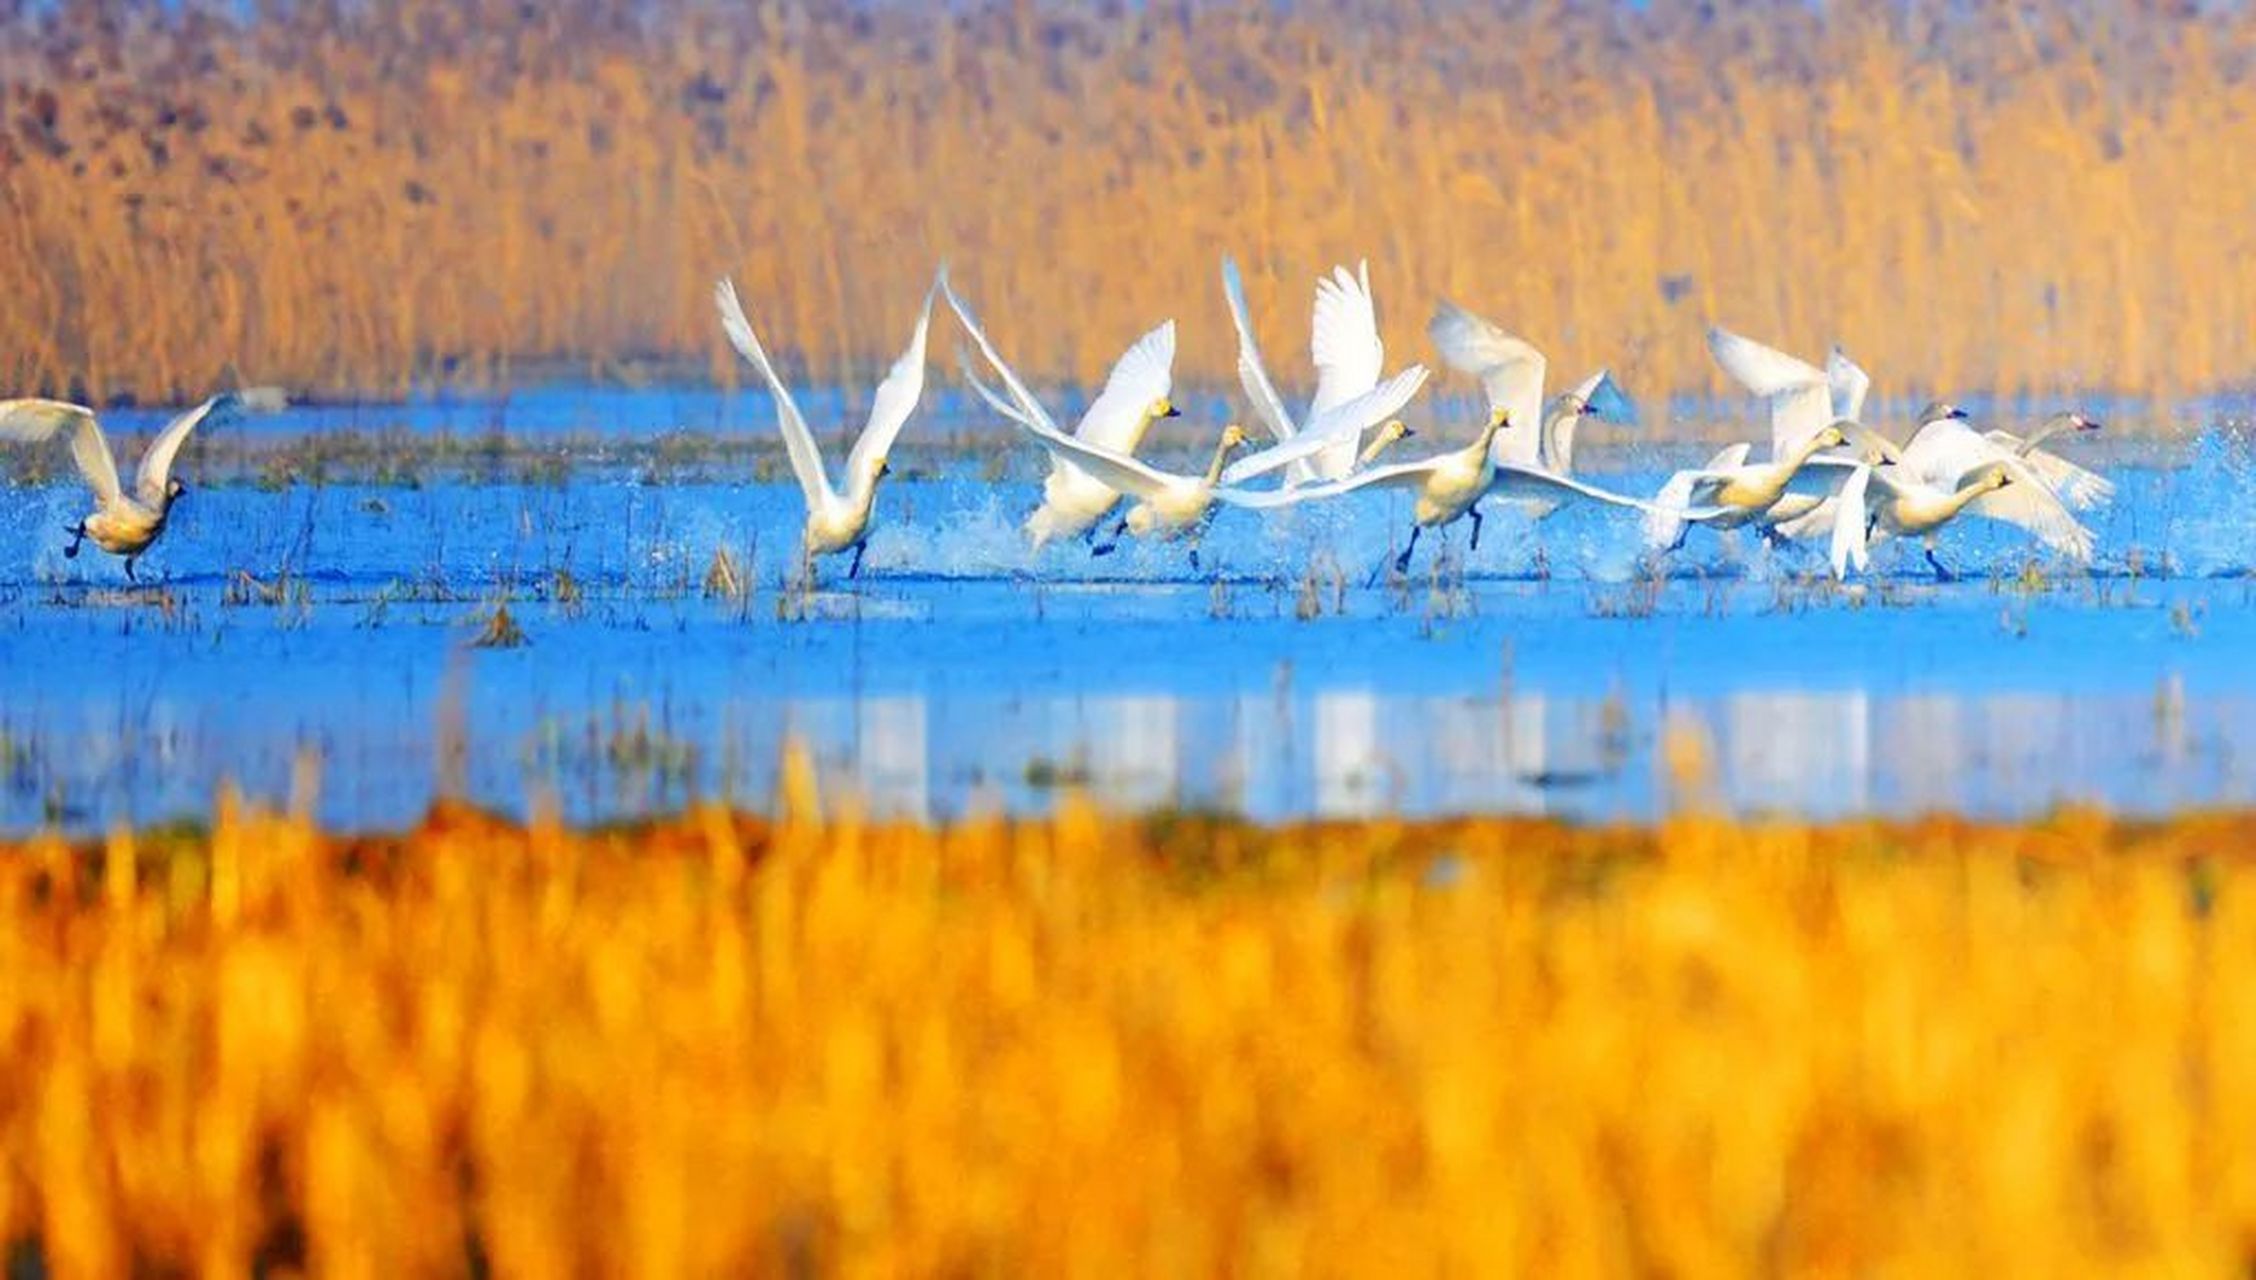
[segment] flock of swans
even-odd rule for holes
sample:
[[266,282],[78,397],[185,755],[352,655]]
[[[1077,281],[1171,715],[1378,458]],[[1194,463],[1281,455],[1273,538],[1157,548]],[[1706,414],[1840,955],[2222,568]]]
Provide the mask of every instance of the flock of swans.
[[[1590,502],[1640,512],[1646,544],[1656,556],[1678,549],[1695,527],[1753,530],[1777,544],[1821,543],[1836,577],[1866,568],[1874,540],[1918,537],[1938,577],[1951,576],[1935,549],[1940,530],[1965,516],[2013,524],[2069,558],[2089,560],[2094,538],[2075,513],[2108,503],[2113,485],[2045,447],[2060,434],[2098,428],[2082,414],[2059,413],[2026,437],[1972,428],[1964,411],[1945,402],[1929,405],[1902,446],[1860,423],[1870,378],[1836,346],[1823,368],[1717,327],[1707,339],[1719,367],[1766,406],[1770,439],[1762,462],[1753,442],[1729,445],[1700,468],[1676,472],[1651,499],[1610,491],[1573,475],[1575,433],[1609,375],[1602,369],[1547,403],[1545,356],[1531,344],[1445,299],[1427,329],[1444,364],[1479,380],[1490,411],[1470,441],[1413,461],[1381,461],[1413,433],[1399,416],[1428,382],[1428,369],[1414,363],[1388,377],[1367,268],[1336,268],[1317,282],[1312,318],[1313,397],[1296,420],[1264,365],[1237,266],[1225,258],[1221,275],[1238,340],[1238,374],[1265,442],[1233,422],[1225,427],[1203,472],[1172,473],[1135,456],[1153,422],[1179,414],[1171,399],[1176,328],[1168,320],[1130,345],[1071,431],[1065,429],[1012,369],[942,270],[925,296],[908,345],[875,390],[869,417],[846,459],[843,488],[833,487],[814,434],[763,346],[728,279],[714,293],[725,337],[771,390],[791,468],[806,502],[802,547],[810,571],[816,557],[852,553],[848,578],[859,576],[889,452],[921,400],[933,304],[942,297],[992,373],[992,384],[965,360],[962,373],[981,401],[1050,455],[1040,503],[1023,524],[1032,546],[1082,538],[1095,556],[1111,553],[1122,538],[1186,541],[1195,568],[1200,536],[1224,506],[1260,512],[1382,488],[1412,495],[1412,528],[1392,567],[1406,573],[1422,532],[1469,521],[1471,549],[1479,548],[1487,501],[1539,522],[1571,503]],[[178,452],[198,425],[251,408],[273,409],[276,393],[264,390],[217,395],[169,423],[146,449],[130,491],[92,410],[43,398],[0,402],[0,441],[41,442],[66,434],[95,509],[69,528],[71,558],[85,540],[124,560],[128,579],[186,488],[170,474]]]
[[1874,540],[1918,536],[1938,577],[1952,576],[1935,551],[1940,529],[1969,515],[2019,526],[2062,555],[2088,562],[2094,538],[2074,513],[2111,500],[2110,482],[2042,447],[2062,431],[2098,429],[2082,414],[2060,413],[2027,437],[1973,430],[1962,408],[1930,404],[1902,446],[1859,422],[1870,378],[1836,346],[1823,369],[1718,327],[1708,332],[1709,349],[1725,372],[1768,408],[1769,458],[1754,462],[1754,443],[1732,444],[1699,468],[1675,473],[1652,499],[1610,491],[1574,477],[1574,437],[1609,374],[1603,369],[1546,403],[1546,359],[1536,347],[1445,299],[1427,330],[1445,364],[1480,381],[1490,412],[1470,442],[1414,461],[1381,463],[1380,457],[1413,433],[1398,416],[1425,385],[1429,370],[1415,363],[1388,377],[1367,268],[1336,268],[1316,284],[1311,341],[1317,388],[1297,422],[1266,371],[1235,262],[1224,259],[1221,276],[1238,338],[1240,382],[1268,441],[1248,454],[1254,438],[1237,423],[1226,425],[1203,472],[1171,473],[1135,456],[1152,423],[1179,414],[1171,399],[1175,325],[1165,322],[1128,347],[1074,428],[1067,432],[1011,367],[942,272],[926,296],[909,346],[878,388],[870,417],[848,460],[846,492],[832,489],[813,436],[726,279],[715,290],[726,336],[768,384],[808,510],[803,546],[809,557],[852,551],[849,578],[859,573],[886,453],[913,411],[921,389],[930,313],[942,296],[1000,387],[965,362],[964,378],[985,404],[1051,455],[1041,501],[1023,526],[1033,546],[1080,537],[1095,555],[1109,554],[1123,537],[1187,541],[1196,568],[1198,538],[1223,506],[1260,512],[1380,488],[1412,494],[1412,528],[1392,567],[1406,573],[1422,532],[1467,520],[1476,552],[1490,499],[1537,522],[1576,501],[1640,511],[1647,545],[1658,555],[1680,547],[1694,526],[1753,529],[1778,544],[1822,541],[1836,577],[1866,568]]

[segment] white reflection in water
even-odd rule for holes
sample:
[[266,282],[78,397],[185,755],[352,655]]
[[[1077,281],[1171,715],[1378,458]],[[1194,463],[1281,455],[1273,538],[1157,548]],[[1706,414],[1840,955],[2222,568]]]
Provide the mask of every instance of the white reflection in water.
[[1389,784],[1387,765],[1378,740],[1379,698],[1366,690],[1324,692],[1316,696],[1314,710],[1314,811],[1321,816],[1365,816],[1391,807],[1395,788]]
[[1097,796],[1118,805],[1142,808],[1176,803],[1180,798],[1180,762],[1179,721],[1182,699],[1168,693],[1087,698],[1088,756],[1091,788]]
[[1790,809],[1811,812],[1838,812],[1866,808],[1870,801],[1870,703],[1863,690],[1835,692],[1746,691],[1725,698],[1722,711],[1726,780],[1735,807],[1754,809]]
[[1955,809],[1961,804],[1970,781],[1969,756],[1963,727],[1964,707],[1960,699],[1948,695],[1918,694],[1894,699],[1881,719],[1879,755],[1882,770],[1893,779],[1896,807],[1911,812]]
[[932,817],[927,741],[928,735],[926,699],[921,694],[864,699],[859,708],[857,776],[864,798],[875,813],[922,820]]

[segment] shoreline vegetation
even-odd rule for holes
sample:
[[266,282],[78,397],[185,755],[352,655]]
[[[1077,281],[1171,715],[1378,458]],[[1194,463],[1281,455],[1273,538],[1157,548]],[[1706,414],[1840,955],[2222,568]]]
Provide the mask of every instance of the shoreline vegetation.
[[1222,252],[1237,254],[1272,361],[1303,369],[1309,282],[1333,262],[1369,256],[1392,350],[1415,359],[1437,295],[1495,314],[1572,370],[1609,364],[1640,397],[1721,390],[1698,336],[1714,320],[1800,351],[1844,341],[1893,397],[1949,392],[2195,394],[2239,386],[2256,360],[2256,255],[2248,252],[2256,29],[2229,10],[2047,3],[2028,5],[1618,5],[1158,4],[1089,9],[1039,3],[722,5],[701,0],[231,5],[125,0],[113,5],[15,6],[1,16],[0,378],[10,393],[195,400],[219,384],[278,382],[319,394],[398,395],[417,385],[511,386],[528,367],[631,380],[637,367],[687,361],[724,385],[739,379],[709,313],[711,280],[731,272],[789,364],[817,381],[858,385],[887,359],[935,263],[944,257],[1030,376],[1087,385],[1126,340],[1168,314],[1185,324],[1182,376],[1226,386],[1233,352],[1214,270]]
[[1252,1271],[1969,1271],[2010,1262],[2058,1275],[2130,1267],[2219,1275],[2244,1269],[2256,1215],[2256,1168],[2241,1137],[2256,1109],[2256,898],[2249,813],[2128,822],[2081,810],[2020,826],[1933,819],[1818,824],[1681,815],[1648,827],[1580,828],[1531,818],[1254,825],[1197,815],[1111,816],[1070,798],[1048,819],[970,818],[941,829],[876,822],[818,803],[805,757],[789,762],[773,818],[708,808],[649,824],[574,831],[443,806],[412,832],[342,839],[225,796],[209,831],[121,832],[80,846],[36,838],[0,853],[0,1035],[13,1048],[0,1087],[0,1232],[18,1269],[501,1273]]

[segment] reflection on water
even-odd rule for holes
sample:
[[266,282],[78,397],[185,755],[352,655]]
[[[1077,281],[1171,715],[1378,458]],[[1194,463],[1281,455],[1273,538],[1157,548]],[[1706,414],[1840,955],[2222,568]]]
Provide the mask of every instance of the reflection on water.
[[[2139,812],[2249,797],[2240,762],[2256,744],[2256,703],[2230,697],[2190,703],[2175,683],[2149,694],[1750,688],[1686,697],[1505,688],[1489,694],[1398,692],[1356,687],[1297,690],[1282,682],[1274,690],[1202,693],[981,691],[729,699],[647,720],[611,710],[576,717],[547,708],[521,725],[496,711],[477,715],[469,783],[478,799],[512,808],[550,793],[576,818],[666,809],[705,793],[756,804],[773,791],[775,763],[787,739],[809,744],[831,795],[853,794],[878,813],[930,821],[984,805],[1035,811],[1075,785],[1116,806],[1218,808],[1270,819],[1465,812],[1551,814],[1584,819],[1647,818],[1666,808],[1672,790],[1656,747],[1664,724],[1697,723],[1711,740],[1715,793],[1734,810],[1814,815],[1942,810],[2010,816],[2078,800]],[[378,715],[358,698],[274,718],[233,718],[193,698],[158,696],[134,704],[0,711],[0,765],[8,771],[4,826],[21,829],[57,817],[68,827],[201,811],[223,778],[279,799],[301,750],[318,752],[329,769],[328,817],[354,826],[410,821],[432,797],[442,756],[436,688]]]
[[746,719],[772,728],[736,743],[732,756],[752,763],[733,787],[766,787],[785,733],[801,734],[815,750],[825,786],[851,792],[879,813],[930,820],[989,800],[1016,809],[1040,808],[1059,788],[1075,785],[1124,808],[1216,807],[1264,818],[1460,812],[1551,814],[1588,819],[1651,817],[1671,793],[1654,748],[1661,724],[1683,717],[1708,729],[1720,797],[1735,810],[1816,815],[1947,810],[2000,815],[2033,812],[2061,802],[2094,801],[2136,812],[2248,795],[2234,762],[2256,721],[2248,704],[2226,700],[2196,735],[2186,710],[2153,697],[2076,697],[2021,691],[1985,695],[1752,689],[1652,706],[1625,706],[1620,695],[1389,695],[1366,689],[1334,689],[1303,695],[1076,694],[1042,698],[888,695],[854,705],[833,699],[787,704],[781,715]]

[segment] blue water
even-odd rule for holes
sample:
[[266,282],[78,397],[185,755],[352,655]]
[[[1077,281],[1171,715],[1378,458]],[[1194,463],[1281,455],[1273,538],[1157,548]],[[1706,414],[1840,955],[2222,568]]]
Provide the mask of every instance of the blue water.
[[[2093,519],[2102,552],[2090,572],[2048,560],[2011,529],[1954,528],[1943,553],[1966,580],[1938,585],[1914,548],[1883,548],[1872,579],[1836,589],[1807,558],[1699,531],[1657,582],[1641,570],[1635,520],[1582,509],[1535,527],[1493,516],[1477,553],[1459,528],[1440,546],[1464,578],[1432,584],[1425,541],[1410,585],[1362,585],[1407,528],[1407,500],[1382,494],[1268,518],[1225,511],[1193,570],[1181,546],[1130,546],[1099,560],[1077,545],[1029,554],[1015,526],[1035,497],[1038,462],[992,471],[980,453],[929,459],[887,486],[861,581],[830,560],[813,592],[792,590],[799,497],[786,481],[644,483],[630,468],[585,467],[544,485],[427,476],[419,486],[260,486],[247,476],[201,476],[131,589],[115,559],[60,554],[85,499],[73,480],[0,490],[0,830],[206,817],[223,781],[279,804],[301,760],[318,766],[317,812],[355,829],[411,823],[443,788],[512,813],[547,799],[582,820],[668,810],[700,795],[766,804],[783,741],[807,741],[829,792],[889,813],[938,818],[983,806],[1039,811],[1071,784],[1124,807],[1211,806],[1267,818],[1381,812],[1542,812],[1593,820],[1649,817],[1689,798],[1656,747],[1677,730],[1708,742],[1714,776],[1692,790],[1740,811],[1825,815],[1946,809],[2008,817],[2080,800],[2146,813],[2256,798],[2256,544],[2247,450],[2222,435],[2192,445],[2109,456],[2119,499]],[[1661,479],[1657,454],[1612,448],[1589,459],[1590,479],[1648,493]],[[748,596],[708,596],[706,570],[724,549],[750,577]],[[483,622],[504,601],[529,643],[476,648]],[[766,428],[740,397],[721,426]]]

